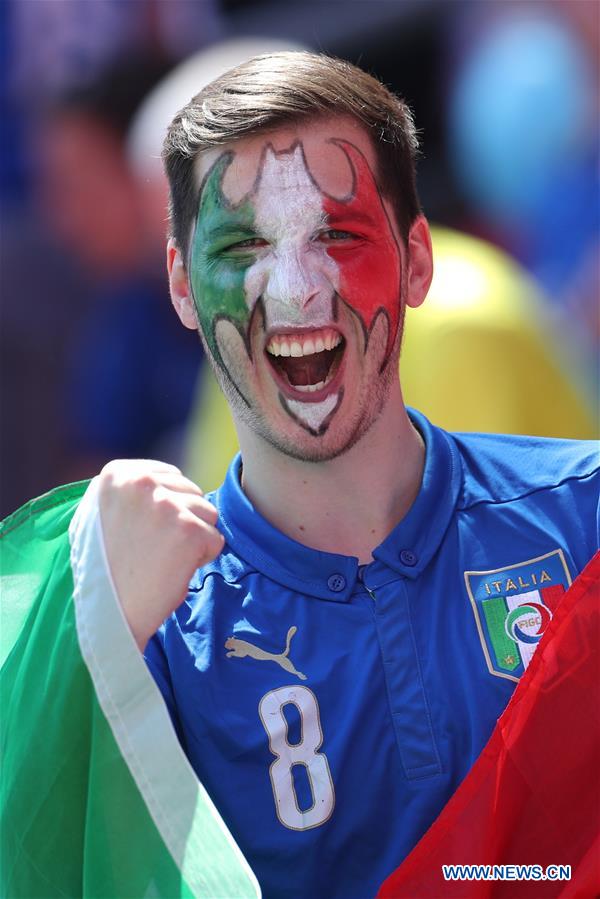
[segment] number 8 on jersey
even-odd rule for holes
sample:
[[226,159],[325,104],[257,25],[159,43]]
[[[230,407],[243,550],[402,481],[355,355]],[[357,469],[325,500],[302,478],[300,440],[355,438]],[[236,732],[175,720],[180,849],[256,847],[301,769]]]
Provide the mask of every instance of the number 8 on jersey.
[[[298,686],[287,686],[267,692],[259,704],[259,714],[269,738],[269,749],[276,758],[269,768],[277,815],[280,821],[285,827],[295,830],[307,830],[325,823],[332,814],[335,802],[334,788],[326,755],[318,752],[323,740],[317,701],[313,692],[309,688]],[[305,768],[312,794],[313,805],[305,810],[300,809],[294,785],[293,767],[300,764]],[[301,740],[295,744],[288,743],[288,725],[282,710],[288,703],[297,707],[301,724]]]

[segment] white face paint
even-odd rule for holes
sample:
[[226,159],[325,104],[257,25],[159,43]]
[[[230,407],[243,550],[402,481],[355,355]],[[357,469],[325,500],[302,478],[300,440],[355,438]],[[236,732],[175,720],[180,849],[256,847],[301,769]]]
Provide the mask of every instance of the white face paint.
[[317,432],[327,418],[336,407],[339,399],[339,393],[330,394],[330,395],[320,402],[312,403],[308,403],[302,402],[288,398],[285,401],[286,405],[295,417],[302,420],[306,424],[314,431]]
[[[256,262],[248,268],[244,282],[245,299],[250,310],[262,296],[265,315],[265,331],[284,333],[306,323],[309,305],[311,328],[327,327],[334,319],[334,299],[339,287],[339,273],[337,264],[327,252],[326,247],[314,239],[327,226],[323,205],[323,196],[308,171],[301,146],[297,145],[292,150],[276,154],[271,147],[267,147],[258,185],[253,197],[256,228],[269,244],[258,252]],[[316,432],[338,402],[337,393],[320,402],[286,400],[294,416]]]
[[305,306],[310,303],[310,321],[313,328],[330,324],[333,318],[333,299],[339,287],[339,275],[337,263],[329,256],[325,247],[313,241],[319,230],[327,228],[323,204],[323,196],[308,172],[301,147],[297,145],[292,151],[275,154],[271,147],[267,148],[259,184],[253,199],[256,227],[269,243],[252,266],[247,271],[244,284],[247,304],[251,310],[259,297],[263,297],[267,330],[283,330],[287,327],[306,322]]

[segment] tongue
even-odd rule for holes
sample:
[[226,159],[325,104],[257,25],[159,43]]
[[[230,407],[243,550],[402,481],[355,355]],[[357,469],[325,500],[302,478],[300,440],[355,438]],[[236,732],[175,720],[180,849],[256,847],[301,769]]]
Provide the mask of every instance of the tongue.
[[286,375],[291,384],[303,386],[315,384],[325,380],[331,367],[336,350],[324,351],[301,357],[276,357],[278,366]]

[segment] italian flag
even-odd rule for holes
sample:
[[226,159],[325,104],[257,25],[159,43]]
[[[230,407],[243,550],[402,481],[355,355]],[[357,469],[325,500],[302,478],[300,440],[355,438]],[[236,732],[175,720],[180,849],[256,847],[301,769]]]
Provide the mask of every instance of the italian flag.
[[176,899],[187,897],[260,897],[258,883],[180,747],[161,696],[125,623],[104,559],[95,482],[62,487],[28,503],[1,524],[2,592],[0,699],[3,713],[1,790],[2,840],[0,895],[9,899],[58,897]]

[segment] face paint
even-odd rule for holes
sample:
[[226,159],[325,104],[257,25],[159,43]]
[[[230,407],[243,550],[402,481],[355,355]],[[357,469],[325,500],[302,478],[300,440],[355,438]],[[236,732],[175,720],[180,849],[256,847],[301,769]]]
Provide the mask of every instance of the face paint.
[[268,146],[260,167],[259,180],[252,198],[257,229],[269,244],[268,252],[258,253],[255,263],[246,272],[245,285],[247,301],[251,308],[262,297],[267,330],[282,330],[294,326],[324,327],[331,324],[334,318],[333,303],[339,282],[338,265],[329,255],[325,246],[315,238],[327,227],[323,203],[324,198],[308,170],[301,145],[297,144],[289,150],[277,154]]
[[244,280],[247,268],[254,260],[253,253],[232,255],[228,251],[229,247],[254,235],[253,209],[250,203],[242,203],[236,208],[231,207],[224,196],[221,187],[222,178],[232,158],[232,154],[223,154],[208,173],[202,188],[198,217],[192,244],[189,268],[191,284],[200,323],[210,350],[222,365],[222,361],[215,337],[215,325],[219,319],[225,318],[233,322],[242,334],[246,334],[249,318],[249,309],[245,301]]
[[371,328],[376,314],[383,310],[387,316],[389,326],[386,359],[392,349],[399,324],[401,271],[399,249],[377,186],[366,160],[361,152],[349,142],[334,140],[347,156],[353,171],[354,183],[350,197],[341,202],[327,195],[323,204],[329,227],[340,231],[357,232],[366,239],[359,245],[354,245],[349,250],[342,245],[328,247],[328,253],[338,264],[340,272],[339,295],[361,316],[367,335]]
[[[196,227],[192,242],[189,272],[199,320],[211,354],[251,408],[257,400],[245,383],[256,379],[251,370],[264,354],[280,382],[279,401],[291,419],[315,436],[323,434],[343,404],[344,388],[340,382],[334,390],[333,364],[323,361],[322,350],[312,354],[300,345],[304,336],[334,331],[338,345],[341,339],[336,323],[342,301],[360,321],[364,338],[362,353],[369,353],[369,336],[380,313],[383,321],[384,351],[379,357],[382,370],[393,348],[400,321],[400,252],[372,173],[362,152],[346,140],[329,139],[347,158],[352,174],[352,190],[340,200],[323,191],[307,165],[302,142],[276,153],[270,143],[264,146],[253,187],[237,204],[230,203],[223,189],[223,180],[235,154],[225,152],[210,169],[203,184]],[[242,375],[239,352],[232,353],[232,329],[221,325],[228,322],[240,336],[247,361]],[[258,347],[252,337],[253,312],[261,311],[262,342]],[[325,382],[311,372],[320,371],[317,358],[329,373]],[[276,346],[275,359],[264,352],[265,334],[269,336],[269,353]],[[296,351],[288,351],[298,333]]]

